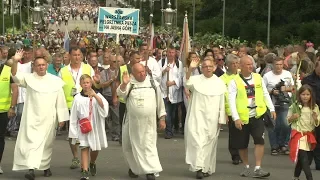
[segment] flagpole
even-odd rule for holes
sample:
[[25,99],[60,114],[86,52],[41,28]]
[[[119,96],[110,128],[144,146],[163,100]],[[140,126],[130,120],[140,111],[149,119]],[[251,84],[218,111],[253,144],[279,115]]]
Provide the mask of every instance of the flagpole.
[[195,0],[193,0],[193,31],[192,44],[193,49],[194,48],[194,44],[195,30]]

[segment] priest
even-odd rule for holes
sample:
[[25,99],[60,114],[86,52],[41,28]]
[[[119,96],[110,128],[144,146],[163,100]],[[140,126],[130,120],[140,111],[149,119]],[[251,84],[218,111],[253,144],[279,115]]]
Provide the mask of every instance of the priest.
[[25,170],[29,170],[27,174],[25,174],[25,178],[29,180],[34,180],[35,178],[34,170],[44,170],[44,176],[47,177],[52,176],[50,169],[50,164],[52,156],[52,150],[56,132],[56,128],[59,121],[59,127],[63,126],[65,120],[69,120],[68,110],[62,87],[64,85],[63,81],[59,78],[47,73],[47,68],[48,64],[44,58],[36,58],[34,61],[34,73],[17,73],[17,64],[22,57],[24,51],[18,51],[13,58],[14,62],[11,71],[14,81],[20,86],[26,88],[26,98],[19,131],[15,146],[13,168],[14,171]]
[[[191,91],[191,95],[187,113],[185,128],[186,163],[190,165],[189,171],[196,172],[196,178],[201,179],[210,175],[216,171],[216,155],[219,131],[220,131],[220,125],[226,123],[225,114],[225,103],[224,94],[226,91],[225,83],[219,78],[213,74],[216,67],[213,61],[209,59],[205,59],[202,63],[201,69],[203,70],[201,75],[190,76],[193,70],[198,67],[199,60],[192,60],[190,67],[186,75],[186,87]],[[220,88],[213,88],[218,87]]]
[[124,72],[122,78],[122,82],[117,89],[118,96],[125,99],[126,103],[126,112],[123,125],[122,146],[124,155],[129,167],[129,175],[131,178],[135,178],[142,174],[146,174],[147,180],[154,180],[155,176],[154,173],[158,173],[162,171],[162,168],[159,159],[156,145],[157,143],[157,118],[160,118],[159,125],[160,129],[165,129],[165,117],[166,113],[164,104],[159,86],[157,82],[147,76],[145,67],[139,63],[136,63],[132,68],[132,76],[131,81],[127,72]]

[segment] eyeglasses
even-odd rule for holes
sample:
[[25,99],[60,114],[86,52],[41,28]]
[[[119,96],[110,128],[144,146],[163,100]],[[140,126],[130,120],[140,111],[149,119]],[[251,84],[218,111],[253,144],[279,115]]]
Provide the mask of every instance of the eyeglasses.
[[219,61],[224,61],[224,59],[216,59]]

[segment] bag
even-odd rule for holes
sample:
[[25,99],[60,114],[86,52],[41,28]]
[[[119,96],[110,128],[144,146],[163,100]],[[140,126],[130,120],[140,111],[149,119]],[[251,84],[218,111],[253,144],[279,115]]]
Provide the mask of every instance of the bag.
[[89,116],[88,118],[84,118],[80,120],[79,121],[80,128],[82,133],[85,134],[86,134],[92,131],[91,119],[92,115],[92,98],[90,98],[89,111]]
[[[270,110],[267,108],[266,112],[260,117],[264,122],[265,127],[269,129],[269,128],[272,129],[275,127],[275,120],[272,118]],[[250,86],[246,79],[240,74],[239,76],[241,77],[241,78],[251,90],[254,94],[255,92],[254,88],[251,87],[253,86]]]
[[265,127],[269,129],[274,129],[275,127],[275,120],[272,118],[270,110],[267,108],[266,112],[263,114],[261,118],[263,119]]

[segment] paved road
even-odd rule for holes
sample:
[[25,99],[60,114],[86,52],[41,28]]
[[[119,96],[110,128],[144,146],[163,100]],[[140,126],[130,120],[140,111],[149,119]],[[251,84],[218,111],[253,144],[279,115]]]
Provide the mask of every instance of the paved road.
[[70,19],[68,25],[66,26],[65,27],[64,22],[60,25],[62,26],[51,25],[50,23],[49,28],[55,30],[60,29],[61,31],[65,31],[67,29],[69,31],[75,30],[77,27],[80,30],[84,31],[88,31],[97,32],[97,24],[93,24],[93,21],[89,21],[88,19],[82,20],[80,20],[80,15],[79,17],[78,15],[77,20],[74,20]]
[[[182,135],[169,140],[165,140],[162,135],[159,135],[158,144],[158,149],[161,163],[164,171],[160,173],[158,180],[190,180],[195,179],[195,174],[187,170],[189,166],[185,164],[184,141]],[[109,147],[101,152],[97,161],[97,168],[98,174],[94,177],[89,178],[93,180],[127,180],[131,179],[127,175],[128,168],[123,158],[122,150],[118,143],[114,142],[109,142]],[[68,146],[68,142],[65,141],[66,135],[58,136],[55,142],[51,169],[54,175],[50,178],[46,178],[42,177],[43,171],[36,172],[37,180],[77,180],[80,176],[80,170],[70,170],[69,167],[72,157]],[[244,168],[240,165],[236,166],[231,164],[230,158],[227,147],[227,131],[222,131],[219,140],[217,156],[217,170],[215,174],[205,179],[210,180],[230,180],[239,179],[244,180],[253,178],[239,178],[238,174]],[[276,157],[269,155],[270,149],[266,149],[265,157],[263,163],[264,169],[271,172],[270,180],[291,180],[294,167],[287,156],[280,156]],[[21,180],[24,176],[24,172],[15,172],[11,171],[12,167],[14,146],[15,141],[11,140],[7,140],[2,165],[5,174],[0,175],[0,180]],[[314,180],[320,180],[320,171],[313,170]],[[253,149],[250,147],[250,161],[253,165]],[[141,180],[145,179],[145,176],[141,176],[136,180]],[[305,180],[303,172],[301,180]],[[313,164],[311,168],[315,168]]]

